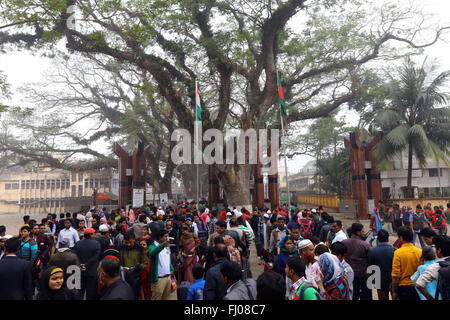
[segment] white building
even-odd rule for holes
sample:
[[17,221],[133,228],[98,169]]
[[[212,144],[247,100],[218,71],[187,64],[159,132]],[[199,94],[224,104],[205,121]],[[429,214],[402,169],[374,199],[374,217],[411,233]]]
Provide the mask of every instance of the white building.
[[[415,198],[430,197],[446,197],[450,196],[450,167],[446,165],[444,161],[440,160],[438,164],[432,159],[427,159],[427,164],[425,169],[421,169],[417,160],[413,156],[412,184],[414,191]],[[381,172],[380,176],[382,181],[383,194],[384,198],[391,198],[393,199],[406,198],[406,192],[408,167],[407,150],[394,160],[394,165],[393,170],[389,171]]]

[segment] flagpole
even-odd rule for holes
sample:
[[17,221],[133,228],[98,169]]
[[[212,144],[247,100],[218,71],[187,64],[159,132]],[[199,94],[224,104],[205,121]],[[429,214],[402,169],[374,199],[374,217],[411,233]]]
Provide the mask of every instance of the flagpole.
[[[286,147],[285,140],[284,127],[284,123],[282,115],[280,118],[281,118],[282,136],[283,145],[284,149],[284,156],[285,170],[286,182],[287,192],[288,204],[288,208],[290,208],[290,194],[288,176],[287,162]],[[281,110],[280,108],[280,112],[281,114]]]
[[[286,185],[287,191],[288,211],[290,208],[290,193],[289,186],[287,162],[286,147],[285,140],[284,123],[284,119],[281,107],[280,109],[280,117],[282,132],[282,142],[284,149],[284,159],[285,167]],[[280,81],[280,87],[281,85],[281,78],[280,80],[279,77],[278,70],[277,72],[277,82],[278,80]]]
[[[196,149],[197,149],[195,154],[196,154],[198,158],[198,147],[199,149],[198,142],[198,114],[197,99],[194,100],[196,100],[195,105],[196,114],[195,119],[195,127],[196,135],[195,133],[196,139]],[[196,208],[198,211],[199,201],[199,165],[197,161],[196,162],[196,195],[197,199],[196,204]],[[198,90],[198,84],[196,79],[195,86],[195,94],[197,98]]]

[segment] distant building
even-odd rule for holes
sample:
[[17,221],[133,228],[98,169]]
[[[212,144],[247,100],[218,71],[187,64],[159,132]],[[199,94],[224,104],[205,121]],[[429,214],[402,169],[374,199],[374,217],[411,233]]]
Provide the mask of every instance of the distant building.
[[[437,164],[431,159],[427,159],[427,165],[425,169],[421,169],[417,160],[413,156],[412,171],[412,185],[414,189],[414,194],[415,198],[439,197],[450,197],[450,168],[442,160]],[[393,163],[393,170],[389,171],[381,172],[380,176],[382,180],[383,199],[395,199],[406,198],[407,176],[407,169],[408,165],[407,156],[407,152],[403,152],[400,156],[396,157]]]
[[89,208],[93,202],[93,194],[95,189],[110,201],[102,200],[98,200],[98,205],[105,204],[112,204],[117,200],[118,188],[118,176],[117,171],[113,168],[106,169],[76,170],[71,171],[59,169],[41,168],[34,168],[31,170],[19,167],[13,167],[3,171],[0,175],[0,213],[57,213],[69,211],[71,212]]

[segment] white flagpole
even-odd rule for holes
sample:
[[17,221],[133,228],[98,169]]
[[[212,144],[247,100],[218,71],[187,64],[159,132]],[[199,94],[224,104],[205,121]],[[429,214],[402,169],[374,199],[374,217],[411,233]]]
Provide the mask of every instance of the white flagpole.
[[[198,127],[198,110],[197,106],[198,100],[197,102],[198,88],[198,84],[196,79],[195,88],[195,96],[196,94],[195,108],[196,112],[194,113],[196,114],[195,119],[195,125],[196,135],[195,133],[196,139],[196,154],[198,158],[199,145],[198,144],[198,134],[199,136]],[[197,161],[196,162],[196,193],[197,199],[196,208],[198,212],[199,198],[199,165]]]
[[280,107],[280,116],[282,132],[282,142],[284,149],[284,156],[285,170],[286,182],[287,192],[288,210],[287,214],[289,214],[290,204],[290,194],[288,176],[287,162],[286,147],[285,140],[284,123],[282,114],[281,109],[281,105]]

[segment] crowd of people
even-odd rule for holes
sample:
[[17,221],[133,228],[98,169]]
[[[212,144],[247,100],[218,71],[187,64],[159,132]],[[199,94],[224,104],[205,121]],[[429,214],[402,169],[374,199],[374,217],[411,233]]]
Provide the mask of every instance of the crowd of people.
[[[207,207],[204,202],[196,203],[184,201],[171,206],[159,207],[148,205],[141,208],[120,208],[107,212],[106,208],[73,213],[50,214],[39,222],[25,215],[23,225],[17,230],[6,230],[5,225],[0,227],[0,300],[168,300],[176,290],[178,300],[372,300],[371,270],[379,270],[374,284],[378,300],[448,300],[450,296],[450,239],[447,235],[450,202],[446,208],[417,205],[415,209],[379,202],[373,210],[369,231],[360,223],[354,223],[345,229],[343,223],[324,211],[322,207],[306,209],[285,205],[273,209],[263,208],[246,209]],[[264,272],[253,278],[250,260],[264,267]],[[395,233],[398,238],[392,246],[388,240]],[[255,246],[256,256],[251,255],[251,246]],[[414,246],[418,236],[421,248]]]

